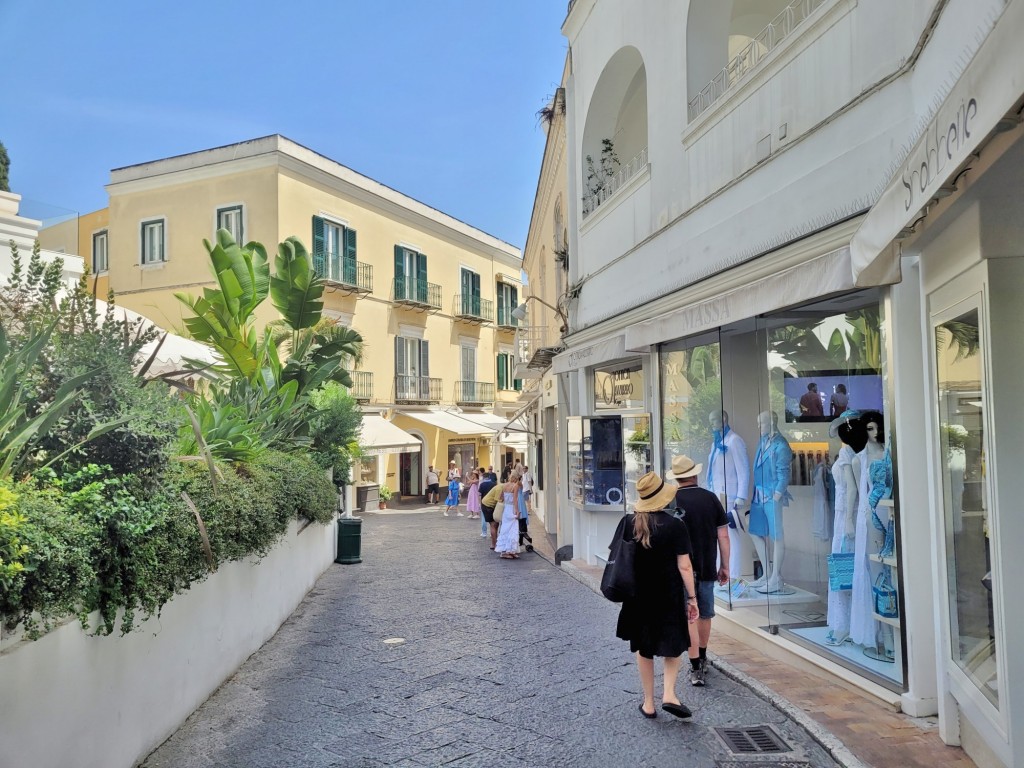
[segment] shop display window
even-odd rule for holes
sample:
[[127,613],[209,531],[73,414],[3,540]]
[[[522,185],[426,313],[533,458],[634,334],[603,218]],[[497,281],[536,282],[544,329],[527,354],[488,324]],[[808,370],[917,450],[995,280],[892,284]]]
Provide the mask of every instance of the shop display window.
[[572,417],[567,420],[567,451],[569,471],[568,495],[570,501],[582,505],[622,509],[625,500],[624,487],[625,462],[623,452],[623,432],[622,417],[616,416],[601,417]]
[[359,482],[364,483],[376,483],[378,480],[379,455],[362,456],[359,461]]
[[898,691],[904,680],[894,449],[887,427],[891,414],[887,385],[882,290],[870,289],[723,326],[715,332],[665,345],[660,349],[663,467],[670,467],[673,455],[685,454],[703,466],[699,484],[717,494],[730,518],[729,582],[716,588],[716,600],[722,608],[753,611],[762,626]]
[[937,365],[939,444],[947,545],[947,565],[952,659],[993,705],[999,706],[996,636],[993,608],[989,508],[985,469],[986,445],[984,380],[985,370],[981,343],[979,309],[975,306],[936,325],[934,330]]

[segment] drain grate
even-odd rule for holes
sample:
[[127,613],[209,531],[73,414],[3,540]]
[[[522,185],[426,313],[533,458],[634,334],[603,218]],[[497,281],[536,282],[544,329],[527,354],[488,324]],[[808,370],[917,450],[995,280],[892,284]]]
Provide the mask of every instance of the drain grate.
[[726,761],[716,761],[717,768],[812,768],[811,763],[803,761],[767,761],[755,760],[754,762],[748,761],[738,761],[728,760]]
[[715,730],[731,752],[738,754],[769,754],[787,752],[791,751],[791,747],[772,729],[766,725],[740,728],[716,728]]

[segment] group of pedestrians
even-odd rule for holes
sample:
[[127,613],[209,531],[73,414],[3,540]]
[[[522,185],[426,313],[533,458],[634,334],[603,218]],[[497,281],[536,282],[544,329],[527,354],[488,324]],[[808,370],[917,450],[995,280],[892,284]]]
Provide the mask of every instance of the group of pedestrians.
[[[518,462],[504,467],[500,481],[492,466],[478,468],[470,472],[466,480],[466,507],[469,519],[481,519],[481,537],[490,539],[490,547],[503,559],[517,559],[522,548],[528,552],[533,550],[533,541],[528,529],[529,516],[532,511],[534,480],[527,466]],[[448,490],[443,514],[448,517],[453,509],[456,516],[465,516],[459,509],[462,475],[454,461],[449,464],[447,476]],[[427,502],[437,504],[439,499],[440,477],[431,464],[427,474]]]
[[689,657],[691,686],[704,687],[707,669],[707,649],[711,632],[711,620],[715,614],[714,585],[728,583],[729,543],[727,517],[718,496],[697,486],[703,467],[684,455],[672,459],[671,483],[667,483],[654,472],[647,473],[636,482],[638,498],[632,515],[627,516],[615,535],[636,542],[634,565],[634,596],[623,601],[617,625],[616,636],[630,643],[630,650],[635,654],[644,697],[639,708],[644,717],[651,719],[658,717],[654,694],[654,656],[664,659],[662,710],[678,718],[690,718],[693,712],[679,701],[675,688],[685,651]]

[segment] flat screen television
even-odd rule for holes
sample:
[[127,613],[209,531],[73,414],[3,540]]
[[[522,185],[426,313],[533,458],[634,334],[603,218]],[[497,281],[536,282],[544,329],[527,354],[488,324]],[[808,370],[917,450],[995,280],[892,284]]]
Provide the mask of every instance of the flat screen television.
[[[827,370],[793,376],[787,373],[783,380],[785,400],[785,419],[786,423],[801,422],[830,422],[844,410],[855,409],[863,411],[872,410],[883,412],[883,385],[881,375],[869,369],[859,370]],[[812,383],[816,385],[816,396],[820,406],[820,416],[813,404],[814,393],[807,387]]]

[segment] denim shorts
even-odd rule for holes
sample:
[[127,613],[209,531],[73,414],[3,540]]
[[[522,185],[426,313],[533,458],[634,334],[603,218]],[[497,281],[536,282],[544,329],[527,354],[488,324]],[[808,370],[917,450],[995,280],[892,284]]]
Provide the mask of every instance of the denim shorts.
[[699,618],[709,620],[715,616],[714,588],[716,584],[714,580],[708,581],[696,580],[695,584],[697,595]]

